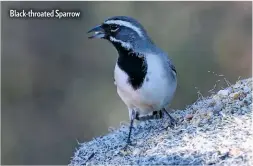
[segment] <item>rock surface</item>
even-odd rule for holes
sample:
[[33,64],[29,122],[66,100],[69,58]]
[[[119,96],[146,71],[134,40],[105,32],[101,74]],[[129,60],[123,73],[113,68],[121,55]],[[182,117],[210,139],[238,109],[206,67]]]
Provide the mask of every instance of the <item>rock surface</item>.
[[241,80],[234,85],[219,91],[217,94],[198,100],[194,103],[183,110],[175,110],[170,114],[180,123],[174,128],[163,129],[168,125],[168,116],[158,120],[151,120],[135,124],[132,136],[132,140],[135,145],[130,147],[125,153],[122,149],[125,145],[129,124],[123,124],[118,128],[107,135],[96,138],[89,142],[81,143],[71,160],[69,165],[147,165],[207,165],[211,164],[226,165],[253,165],[252,149],[253,147],[252,142],[253,138],[252,125],[252,78]]

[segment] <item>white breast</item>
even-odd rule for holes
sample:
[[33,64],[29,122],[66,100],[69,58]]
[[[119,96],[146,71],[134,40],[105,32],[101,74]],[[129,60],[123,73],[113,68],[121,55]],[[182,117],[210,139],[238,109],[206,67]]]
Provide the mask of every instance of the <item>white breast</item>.
[[117,91],[119,95],[125,104],[130,108],[134,108],[139,110],[140,115],[145,115],[149,113],[163,108],[169,104],[174,94],[176,87],[176,82],[172,80],[171,75],[169,75],[161,59],[155,55],[147,55],[146,59],[147,61],[147,74],[141,88],[137,90],[133,89],[128,82],[128,75],[117,66],[119,65],[116,64],[114,73],[115,81],[117,87]]
[[127,74],[122,70],[119,67],[116,62],[116,64],[114,74],[115,84],[117,87],[117,92],[118,94],[126,105],[130,108],[133,108],[134,106],[134,101],[132,101],[137,99],[137,94],[136,92],[131,86],[128,82],[128,78],[129,78]]

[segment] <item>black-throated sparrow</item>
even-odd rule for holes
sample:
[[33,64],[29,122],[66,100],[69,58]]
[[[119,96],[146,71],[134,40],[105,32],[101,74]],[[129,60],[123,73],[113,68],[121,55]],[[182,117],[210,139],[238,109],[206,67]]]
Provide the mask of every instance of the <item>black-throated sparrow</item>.
[[[160,109],[167,113],[171,121],[175,120],[166,112],[165,107],[169,105],[175,93],[177,85],[177,74],[174,66],[166,53],[159,48],[154,44],[141,24],[136,20],[130,17],[124,16],[116,16],[105,20],[102,24],[95,27],[87,33],[94,32],[94,34],[88,38],[98,38],[105,39],[111,42],[117,50],[119,55],[114,72],[115,85],[117,86],[117,92],[120,97],[127,106],[129,110],[129,115],[131,122],[127,141],[127,145],[130,141],[130,138],[134,119],[141,120],[148,119],[144,117],[153,117],[149,114],[156,114]],[[160,110],[159,115],[162,113]]]

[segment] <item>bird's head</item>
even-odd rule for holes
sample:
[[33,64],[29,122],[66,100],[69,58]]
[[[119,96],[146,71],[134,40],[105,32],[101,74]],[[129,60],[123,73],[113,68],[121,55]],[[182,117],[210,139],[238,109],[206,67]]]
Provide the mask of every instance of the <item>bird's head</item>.
[[123,47],[126,49],[132,49],[135,47],[141,47],[141,43],[145,42],[149,42],[152,43],[152,42],[148,36],[146,31],[143,27],[138,21],[133,18],[126,16],[115,16],[107,19],[100,25],[97,26],[88,31],[88,33],[94,33],[93,35],[88,38],[96,38],[105,39],[111,42],[116,48],[119,47]]

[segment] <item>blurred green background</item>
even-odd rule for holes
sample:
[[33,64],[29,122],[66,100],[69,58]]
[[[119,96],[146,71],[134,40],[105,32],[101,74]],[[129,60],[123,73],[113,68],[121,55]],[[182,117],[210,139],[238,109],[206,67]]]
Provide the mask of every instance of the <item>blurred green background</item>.
[[[239,77],[246,78],[251,77],[252,55],[252,2],[243,2],[238,2],[2,2],[1,7],[2,25],[1,23],[2,47],[1,57],[2,93],[1,123],[2,129],[2,164],[17,164],[21,165],[36,164],[68,164],[77,146],[77,140],[81,142],[88,141],[94,137],[106,134],[110,126],[118,127],[121,121],[128,121],[128,110],[117,95],[113,80],[113,71],[117,56],[117,52],[110,43],[102,40],[88,40],[86,32],[92,27],[100,23],[108,17],[118,15],[126,15],[134,17],[142,23],[155,43],[168,53],[173,60],[178,72],[178,89],[171,107],[175,109],[182,109],[196,100],[198,89],[204,96],[211,95],[208,91],[213,87],[217,80],[222,80],[217,84],[218,89],[225,86],[223,78],[211,73],[223,74],[233,84]],[[17,19],[9,18],[9,9],[30,9],[45,10],[56,8],[63,10],[81,10],[81,19]]]

